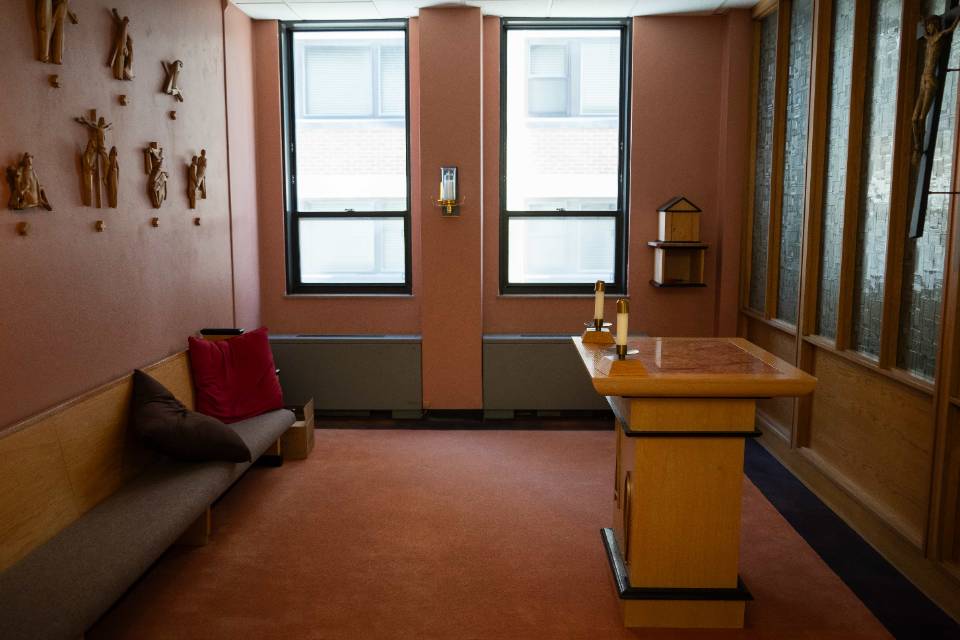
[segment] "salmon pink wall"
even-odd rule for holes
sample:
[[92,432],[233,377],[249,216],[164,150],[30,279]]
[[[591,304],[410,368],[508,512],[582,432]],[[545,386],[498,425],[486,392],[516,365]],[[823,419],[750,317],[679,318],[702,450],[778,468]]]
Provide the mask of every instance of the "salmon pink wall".
[[722,63],[722,96],[720,150],[718,167],[719,183],[719,210],[723,212],[719,219],[721,240],[717,246],[717,269],[722,285],[715,289],[716,318],[714,330],[716,335],[731,336],[737,333],[742,227],[748,188],[747,169],[750,155],[748,130],[750,103],[751,77],[748,71],[751,67],[754,23],[748,11],[734,11],[726,15],[727,25]]
[[[482,325],[481,254],[483,217],[481,135],[481,88],[482,15],[478,8],[421,9],[420,16],[420,76],[426,80],[420,88],[421,124],[420,164],[422,175],[422,212],[421,232],[423,237],[422,278],[422,338],[423,399],[425,408],[469,409],[482,407]],[[434,202],[437,196],[440,166],[458,166],[459,197],[464,201],[460,217],[442,217]]]
[[260,326],[260,270],[257,225],[257,181],[254,96],[253,21],[229,2],[224,11],[223,27],[224,39],[228,141],[228,161],[230,173],[231,237],[235,326],[251,329]]
[[[285,296],[279,53],[276,22],[255,22],[253,29],[256,99],[262,319],[274,332],[347,334],[422,333],[424,403],[427,408],[477,408],[482,404],[482,334],[487,333],[576,333],[593,310],[588,297],[500,296],[498,292],[499,164],[499,19],[481,16],[476,8],[424,8],[410,23],[411,136],[413,207],[414,296],[387,297],[333,296]],[[720,16],[634,18],[633,41],[629,283],[634,330],[656,335],[732,335],[735,331],[739,266],[737,261],[746,176],[751,49],[750,12],[732,11]],[[645,242],[657,237],[656,207],[675,194],[684,194],[703,208],[702,237],[708,244],[705,289],[658,290],[649,285],[654,259]],[[464,204],[460,218],[443,219],[434,205],[440,165],[458,165]],[[606,314],[613,316],[614,300],[609,300]]]
[[[633,18],[633,43],[628,276],[632,331],[658,335],[714,335],[719,317],[724,318],[718,329],[725,335],[735,335],[739,236],[745,184],[751,39],[749,11],[732,11],[722,16]],[[499,230],[499,133],[500,28],[496,17],[484,18],[484,148],[485,166],[484,333],[577,333],[592,316],[592,296],[499,296]],[[711,245],[706,255],[706,289],[657,289],[648,284],[653,275],[653,253],[646,243],[657,236],[657,206],[681,193],[703,208],[701,238]],[[608,295],[605,315],[610,319],[615,313],[615,299]],[[722,253],[730,256],[721,271],[719,259]]]
[[[3,284],[0,299],[0,428],[186,347],[186,337],[204,326],[233,324],[221,0],[172,0],[157,2],[91,0],[71,3],[80,23],[66,26],[65,62],[60,66],[40,63],[34,57],[33,1],[7,2],[0,33],[4,54],[3,89],[0,93],[0,161],[6,167],[25,151],[35,155],[35,169],[55,210],[10,211],[6,208],[7,188],[0,188],[0,272]],[[87,131],[73,120],[93,108],[113,123],[106,142],[117,147],[120,167],[119,208],[94,209],[81,205],[78,154],[87,141]],[[113,6],[128,17],[136,52],[133,81],[115,81],[105,63],[110,46]],[[143,149],[151,140],[162,144],[170,177],[168,199],[159,211],[152,209],[146,190]],[[186,173],[190,158],[202,148],[208,150],[207,199],[199,201],[197,211],[187,209]],[[159,61],[184,60],[180,83],[186,102],[182,103],[160,92],[164,74]],[[14,227],[22,220],[32,224],[29,236],[18,237]],[[62,88],[54,89],[47,81],[49,74],[59,74]],[[94,232],[95,220],[105,221],[104,232]],[[129,106],[119,105],[120,93],[129,96]],[[149,225],[152,216],[160,217],[159,228]],[[179,112],[176,121],[167,116],[172,108]],[[193,216],[202,217],[202,226],[193,225]]]
[[254,21],[253,29],[257,122],[256,135],[259,223],[261,313],[262,322],[274,333],[373,334],[416,334],[420,332],[420,247],[419,166],[416,159],[419,142],[419,107],[417,97],[419,89],[418,36],[417,19],[411,19],[409,27],[411,172],[413,295],[378,296],[286,296],[284,218],[284,182],[278,25],[277,21]]

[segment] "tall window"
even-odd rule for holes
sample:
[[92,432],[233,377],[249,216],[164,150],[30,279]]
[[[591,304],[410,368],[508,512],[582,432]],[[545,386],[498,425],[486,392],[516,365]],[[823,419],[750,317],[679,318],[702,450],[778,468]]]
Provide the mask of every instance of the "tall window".
[[597,279],[605,280],[611,292],[625,292],[626,185],[629,23],[620,20],[583,22],[503,20],[501,79],[502,103],[501,132],[501,291],[505,293],[588,293]]
[[285,72],[285,133],[288,153],[286,207],[288,292],[295,293],[409,293],[411,284],[408,125],[407,40],[406,22],[368,22],[345,24],[284,24],[282,32]]

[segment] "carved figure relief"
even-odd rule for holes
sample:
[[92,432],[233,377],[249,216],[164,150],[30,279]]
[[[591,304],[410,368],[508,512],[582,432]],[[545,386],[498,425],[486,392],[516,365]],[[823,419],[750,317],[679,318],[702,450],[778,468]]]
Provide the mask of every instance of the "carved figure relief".
[[145,160],[145,171],[148,177],[147,191],[154,208],[159,209],[167,196],[167,183],[168,175],[163,169],[163,151],[158,142],[151,142],[148,147],[144,150]]
[[119,176],[119,168],[117,156],[117,150],[114,145],[109,152],[106,180],[106,186],[108,203],[111,208],[117,208]]
[[9,207],[14,210],[23,210],[31,208],[41,207],[49,211],[53,209],[47,198],[44,190],[40,183],[33,166],[33,156],[25,152],[18,163],[7,167],[6,172],[10,192]]
[[36,24],[39,43],[38,59],[45,63],[62,64],[65,24],[68,19],[73,24],[78,24],[78,18],[69,8],[69,0],[36,0]]
[[79,123],[87,127],[89,131],[89,136],[87,144],[81,156],[82,199],[85,206],[103,207],[103,187],[107,186],[108,206],[116,208],[116,185],[114,185],[114,194],[110,193],[110,172],[117,172],[115,148],[108,153],[105,141],[106,131],[112,127],[112,123],[107,123],[103,117],[97,117],[96,110],[91,110],[90,117],[79,117],[74,119]]
[[912,117],[913,150],[912,157],[912,164],[916,166],[922,153],[927,116],[936,97],[939,84],[937,70],[944,44],[950,40],[946,37],[954,31],[960,23],[960,18],[956,19],[949,28],[941,28],[941,20],[939,16],[930,16],[924,19],[924,38],[925,42],[923,66],[920,81],[920,85]]
[[200,156],[193,156],[191,163],[188,169],[188,191],[189,205],[190,209],[195,209],[197,198],[206,199],[206,189],[205,174],[207,162],[206,153],[205,149],[202,149]]
[[183,102],[184,98],[181,90],[178,86],[178,80],[179,74],[183,67],[183,62],[178,59],[170,63],[160,61],[166,75],[164,83],[163,92],[176,98],[179,102]]
[[130,80],[134,79],[133,68],[133,43],[132,38],[129,34],[129,16],[121,17],[115,8],[111,11],[114,21],[114,30],[112,50],[107,65],[111,67],[115,79],[122,80]]

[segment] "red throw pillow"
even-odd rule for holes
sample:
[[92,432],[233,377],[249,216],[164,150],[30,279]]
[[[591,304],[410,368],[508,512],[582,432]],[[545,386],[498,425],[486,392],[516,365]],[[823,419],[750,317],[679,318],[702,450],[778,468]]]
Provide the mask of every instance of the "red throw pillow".
[[189,337],[190,362],[196,394],[196,411],[214,417],[226,423],[232,423],[256,416],[283,407],[282,392],[276,373],[266,327],[261,328],[226,340],[211,341]]

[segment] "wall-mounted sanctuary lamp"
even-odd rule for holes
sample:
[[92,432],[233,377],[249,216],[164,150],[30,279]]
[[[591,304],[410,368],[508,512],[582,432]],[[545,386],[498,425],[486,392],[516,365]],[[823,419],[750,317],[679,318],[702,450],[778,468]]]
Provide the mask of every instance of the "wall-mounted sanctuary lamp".
[[459,216],[459,207],[463,201],[458,199],[458,172],[457,167],[441,167],[440,174],[440,195],[436,205],[441,208],[441,212],[443,216]]

